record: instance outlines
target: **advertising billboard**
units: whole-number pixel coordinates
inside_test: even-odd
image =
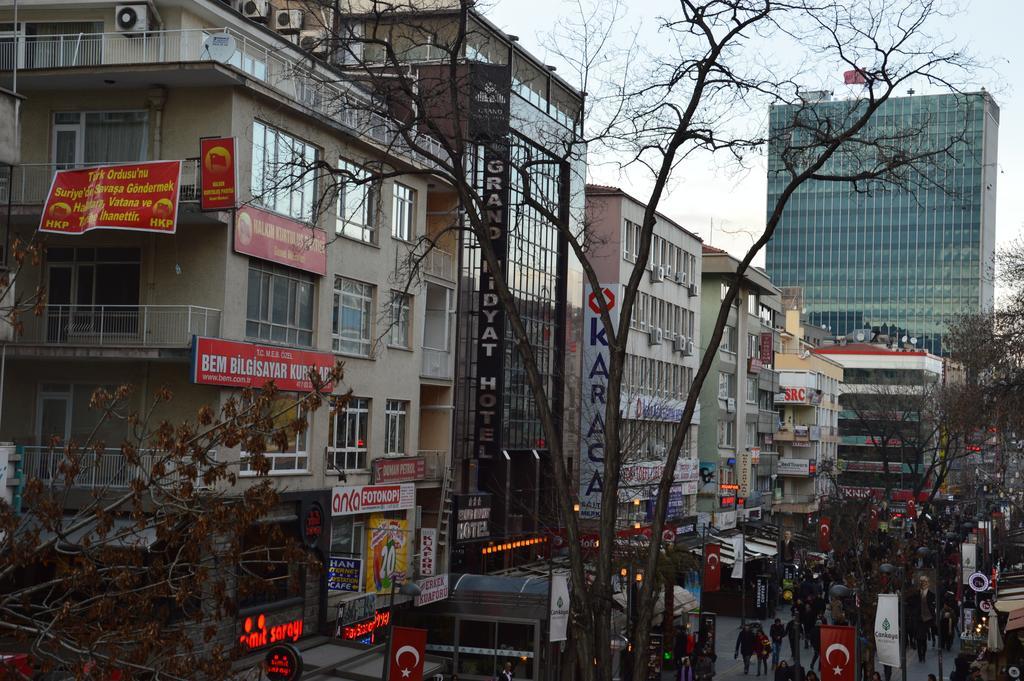
[[[237,253],[284,265],[322,276],[327,272],[326,246],[326,235],[324,231],[277,214],[246,205],[236,212],[234,235],[234,249]]]
[[[370,515],[367,527],[367,552],[368,568],[365,572],[365,592],[378,594],[389,593],[392,589],[392,579],[403,581],[407,572],[410,537],[407,519],[391,519],[380,513],[375,513]]]
[[[192,369],[192,383],[242,388],[260,388],[272,381],[279,390],[304,392],[314,389],[309,377],[310,368],[315,368],[321,377],[326,379],[335,365],[333,354],[196,336],[193,340]],[[329,382],[321,389],[328,392],[333,388]]]

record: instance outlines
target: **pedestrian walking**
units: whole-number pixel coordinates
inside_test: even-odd
[[[751,658],[755,652],[756,638],[749,625],[743,625],[737,638],[734,654],[734,660],[742,656],[745,675],[749,673],[749,669]]]
[[[781,660],[775,668],[774,681],[794,681],[792,669],[785,660]]]
[[[940,644],[945,651],[950,651],[954,640],[956,625],[956,614],[953,608],[950,604],[946,603],[942,608],[940,618]]]
[[[678,681],[696,681],[696,671],[690,662],[690,658],[683,656],[679,664],[679,672]]]
[[[813,671],[809,670],[804,677],[804,681],[819,681],[817,674]]]
[[[800,625],[796,618],[792,618],[787,626],[786,630],[791,652],[791,657],[794,664],[799,664],[799,647],[798,640],[800,628]]]
[[[819,658],[820,640],[820,626],[822,623],[820,619],[815,621],[815,623],[811,630],[811,633],[809,637],[811,647],[813,651],[813,656],[808,669],[813,669]]]
[[[786,629],[779,618],[776,618],[770,629],[770,635],[772,647],[772,665],[773,669],[777,667],[779,663],[782,645],[783,641],[786,637]]]
[[[695,671],[696,681],[711,681],[715,675],[715,671],[714,664],[710,656],[706,651],[698,655]]]
[[[770,639],[763,631],[759,625],[756,634],[757,676],[761,675],[762,666],[766,677],[768,674],[768,661],[773,649],[773,645]]]
[[[512,662],[506,662],[499,676],[499,681],[513,681]]]

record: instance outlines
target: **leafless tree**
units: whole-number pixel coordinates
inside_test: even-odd
[[[583,269],[587,290],[606,303],[592,257],[594,246],[580,211],[584,202],[570,190],[581,187],[585,152],[643,174],[649,186],[637,260],[617,306],[618,324],[603,309],[601,320],[611,353],[603,421],[604,461],[599,550],[586,556],[578,544],[583,528],[572,507],[578,495],[565,461],[566,430],[539,356],[544,342],[531,331],[526,308],[507,282],[505,260],[492,236],[480,174],[484,146],[469,126],[474,73],[482,65],[507,65],[507,50],[476,14],[471,0],[325,1],[325,39],[308,47],[316,53],[302,74],[312,89],[330,93],[316,104],[349,117],[355,130],[379,142],[388,160],[370,170],[377,177],[424,173],[451,189],[451,221],[411,249],[412,265],[443,238],[471,249],[493,279],[517,361],[524,371],[551,458],[559,514],[567,532],[572,584],[572,639],[583,680],[610,676],[610,615],[620,475],[627,452],[620,405],[629,321],[649,260],[653,230],[661,200],[689,166],[709,162],[743,168],[767,150],[769,179],[776,191],[762,231],[742,258],[715,321],[696,375],[686,394],[686,407],[665,453],[651,535],[660,538],[677,461],[742,277],[773,234],[794,192],[805,183],[844,183],[864,192],[905,191],[936,186],[937,168],[963,145],[963,134],[936,141],[927,134],[928,120],[907,129],[878,124],[876,116],[890,98],[915,85],[958,93],[974,64],[961,48],[937,34],[948,15],[943,4],[934,0],[839,2],[831,0],[684,0],[666,5],[658,21],[658,42],[671,47],[659,54],[636,43],[616,47],[616,22],[624,15],[624,4],[598,10],[582,5],[579,20],[562,25],[562,49],[588,93],[583,125],[557,125],[514,106],[512,131],[490,141],[508,146],[518,205],[558,231]],[[834,102],[824,110],[801,87],[821,82],[813,69],[818,65],[855,71],[864,82],[857,99]],[[632,645],[645,651],[655,591],[651,579],[641,589]],[[774,46],[784,44],[800,55],[790,63],[772,57]],[[763,130],[766,110],[783,121],[774,137]],[[660,552],[652,549],[646,557],[646,573],[655,574]],[[327,168],[320,168],[343,188],[351,178]],[[529,87],[510,74],[507,87],[526,93]],[[528,237],[531,225],[523,221],[507,227]],[[638,655],[633,677],[639,678],[644,660]]]

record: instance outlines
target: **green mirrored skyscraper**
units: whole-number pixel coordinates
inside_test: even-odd
[[[933,153],[894,183],[860,185],[820,180],[807,181],[791,196],[767,252],[767,270],[777,287],[800,287],[810,321],[829,327],[836,337],[867,328],[917,339],[917,346],[940,354],[947,323],[959,313],[992,309],[994,289],[991,273],[994,246],[999,108],[987,92],[893,98],[877,110],[860,140],[869,142],[843,147],[823,170],[847,173],[876,163],[885,155]],[[817,92],[802,105],[775,106],[770,113],[771,141],[769,148],[768,207],[773,208],[788,179],[782,160],[794,146],[807,142],[808,131],[832,121],[845,126],[865,100],[834,100]],[[811,121],[810,125],[793,125],[793,121]]]

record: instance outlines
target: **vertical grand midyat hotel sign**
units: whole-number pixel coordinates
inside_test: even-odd
[[[504,361],[505,314],[495,289],[496,274],[503,277],[506,270],[510,167],[509,132],[511,76],[509,66],[485,64],[471,64],[469,74],[471,93],[469,113],[469,134],[482,151],[482,174],[479,178],[481,194],[481,215],[485,232],[482,238],[487,240],[495,251],[501,272],[493,273],[480,253],[478,300],[475,404],[474,457],[496,457],[500,453],[502,427],[501,423]]]

